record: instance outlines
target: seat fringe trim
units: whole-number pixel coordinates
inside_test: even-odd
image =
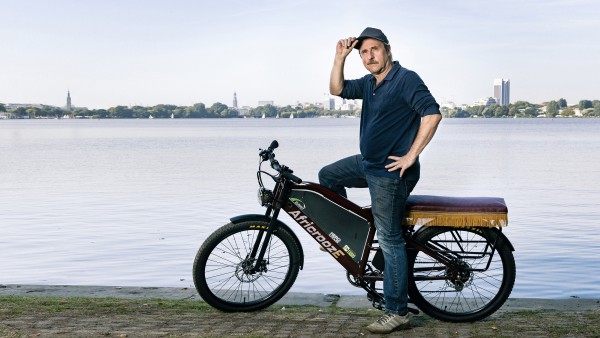
[[[470,213],[466,212],[458,213],[428,211],[411,211],[405,216],[404,224],[408,225],[423,226],[439,226],[462,227],[504,227],[508,225],[507,213],[492,213],[488,212],[484,213]]]

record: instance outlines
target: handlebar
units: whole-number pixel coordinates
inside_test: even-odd
[[[295,183],[302,183],[302,179],[294,175],[293,175],[291,171],[287,171],[283,173],[282,174],[282,175],[290,180]]]
[[[259,155],[263,161],[270,161],[270,164],[273,169],[280,173],[281,176],[286,178],[296,183],[301,183],[302,179],[292,174],[294,172],[290,168],[280,165],[278,161],[275,158],[275,153],[273,152],[279,145],[277,141],[273,140],[269,147],[265,150],[260,149]]]

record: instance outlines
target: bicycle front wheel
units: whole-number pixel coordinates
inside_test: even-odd
[[[471,322],[485,318],[501,307],[509,296],[515,281],[515,263],[510,244],[496,231],[485,228],[428,227],[415,237],[418,242],[425,243],[427,247],[450,260],[455,269],[449,268],[421,251],[410,251],[409,258],[409,294],[414,304],[427,314],[439,320],[454,322]]]
[[[212,306],[225,312],[252,311],[259,310],[269,306],[284,296],[293,284],[298,274],[300,263],[300,250],[297,243],[287,229],[281,227],[274,231],[268,244],[263,261],[259,262],[251,255],[255,242],[265,236],[258,236],[266,233],[264,229],[268,228],[268,223],[263,221],[248,221],[234,224],[230,223],[219,229],[207,238],[199,250],[194,261],[193,272],[195,287],[203,299]]]

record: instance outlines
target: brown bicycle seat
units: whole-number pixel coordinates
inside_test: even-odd
[[[495,197],[455,197],[424,195],[411,195],[408,199],[406,205],[405,223],[411,225],[462,226],[484,226],[489,227],[502,226],[506,226],[508,222],[507,217],[508,210],[505,202],[503,198]]]

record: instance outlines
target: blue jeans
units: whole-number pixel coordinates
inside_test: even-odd
[[[347,198],[346,188],[361,188],[368,187],[371,198],[371,206],[380,247],[383,252],[385,263],[385,276],[383,286],[386,312],[404,315],[407,311],[407,303],[408,299],[407,290],[407,257],[404,238],[401,226],[406,200],[417,182],[406,181],[399,177],[395,179],[371,175],[364,172],[361,155],[355,155],[340,160],[322,168],[319,173],[320,184]]]

